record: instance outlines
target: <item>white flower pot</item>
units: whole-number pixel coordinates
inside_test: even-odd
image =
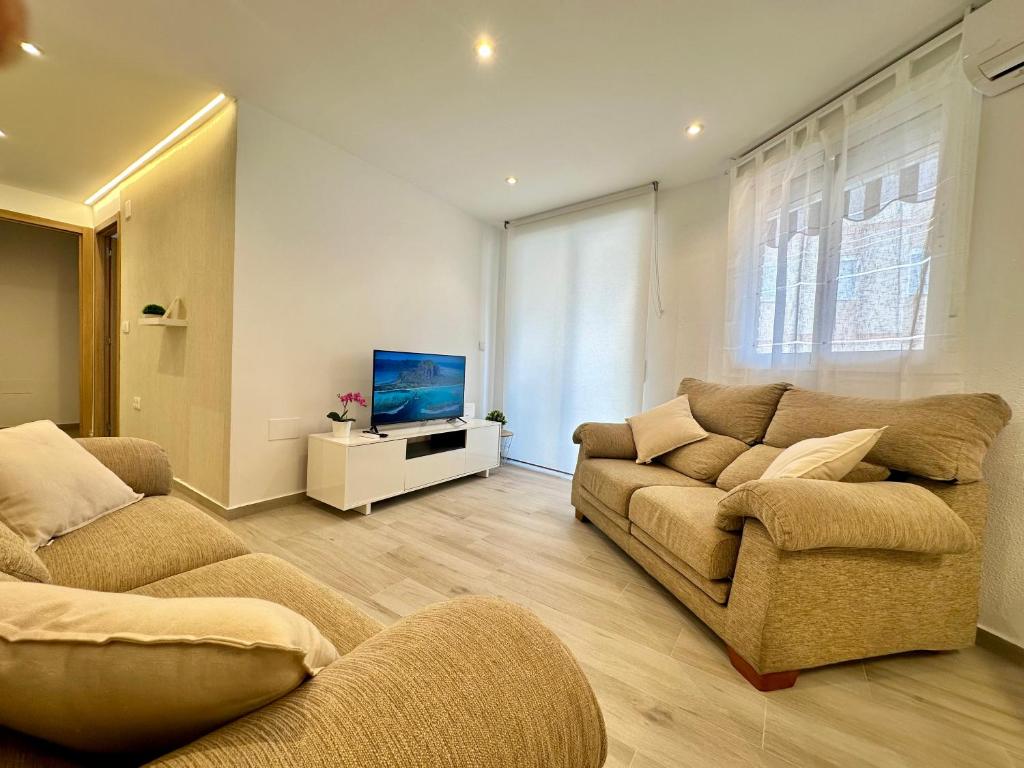
[[[352,423],[351,419],[343,421],[332,421],[332,429],[334,437],[349,437]]]

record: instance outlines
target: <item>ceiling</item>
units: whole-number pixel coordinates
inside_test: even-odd
[[[724,171],[731,157],[960,17],[963,0],[632,0],[377,0],[304,0],[300,3],[262,0],[29,0],[31,37],[47,54],[0,72],[0,128],[10,135],[0,142],[0,182],[81,201],[221,90],[257,105],[487,221],[496,222],[658,179],[667,186],[693,182]],[[488,65],[477,62],[472,45],[482,32],[494,37],[497,55]],[[707,125],[705,133],[691,140],[682,131],[694,119]],[[520,178],[515,188],[503,182],[511,174]]]

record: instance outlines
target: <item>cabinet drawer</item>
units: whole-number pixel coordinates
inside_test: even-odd
[[[404,488],[408,490],[457,476],[465,472],[466,456],[466,449],[457,449],[406,460],[405,469]]]

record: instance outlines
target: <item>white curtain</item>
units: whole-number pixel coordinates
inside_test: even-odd
[[[655,194],[653,190],[585,208],[509,226],[505,268],[505,351],[503,373],[503,409],[515,434],[508,451],[510,459],[563,472],[571,472],[577,456],[571,433],[582,421],[619,421],[640,411],[643,387],[649,275]]]
[[[961,389],[961,298],[964,288],[980,101],[959,67],[959,37],[954,34],[910,56],[735,165],[731,173],[729,257],[724,355],[710,365],[720,379],[736,382],[787,381],[800,386],[842,393],[899,398]]]

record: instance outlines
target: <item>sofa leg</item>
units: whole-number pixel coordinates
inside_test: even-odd
[[[769,692],[794,687],[800,670],[795,670],[762,674],[757,672],[754,667],[735,651],[731,646],[727,646],[728,657],[733,667],[756,689],[763,692]]]
[[[576,519],[587,524],[589,521],[583,513],[579,509],[575,509],[575,515]]]

